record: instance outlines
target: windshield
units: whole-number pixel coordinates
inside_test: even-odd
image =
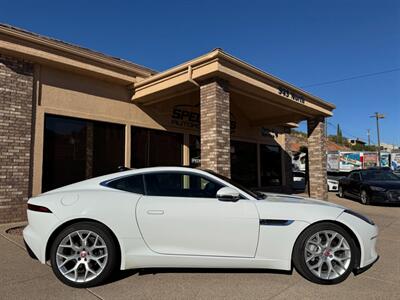
[[[387,171],[362,171],[361,173],[363,180],[372,181],[396,181],[400,180],[400,178],[391,172]]]
[[[245,192],[255,198],[259,200],[267,198],[266,197],[266,195],[260,192],[256,192],[249,189],[236,182],[229,178],[219,174],[210,170],[203,170],[223,180],[228,182],[236,187],[241,190]]]

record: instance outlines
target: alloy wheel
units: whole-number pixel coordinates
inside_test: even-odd
[[[343,189],[340,185],[339,190],[339,197],[342,198],[344,197],[343,190]]]
[[[105,242],[101,236],[89,230],[77,230],[66,235],[57,247],[56,256],[56,263],[58,269],[64,277],[71,281],[80,283],[83,282],[87,282],[92,280],[101,274],[107,264],[108,258],[108,250]]]
[[[368,196],[366,192],[367,191],[362,190],[364,191],[361,191],[360,199],[361,199],[362,204],[367,204],[368,202]]]
[[[313,235],[306,241],[304,255],[306,265],[311,272],[320,279],[329,280],[335,279],[343,275],[349,268],[351,261],[351,249],[349,243],[343,235],[335,231],[329,230],[324,230],[318,232]]]

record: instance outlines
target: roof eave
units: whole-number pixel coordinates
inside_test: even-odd
[[[189,67],[192,68],[205,63],[215,60],[228,62],[237,67],[245,70],[250,73],[263,78],[278,85],[281,85],[287,87],[296,92],[304,96],[330,111],[334,110],[336,106],[302,90],[292,85],[247,63],[229,54],[218,48],[199,57],[157,74],[139,81],[134,84],[134,88],[139,90],[143,87],[151,85],[164,80],[169,77],[172,77],[179,73],[189,72]]]
[[[133,63],[105,55],[101,53],[63,42],[46,37],[35,34],[31,32],[8,25],[0,24],[0,33],[13,38],[40,46],[59,51],[75,56],[82,59],[91,61],[102,64],[105,67],[110,67],[133,73],[134,73],[138,76],[144,77],[148,77],[157,73],[156,71],[143,67]]]

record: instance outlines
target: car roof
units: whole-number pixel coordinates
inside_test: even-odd
[[[193,168],[185,166],[161,166],[159,167],[149,167],[133,169],[124,170],[119,172],[114,173],[98,177],[92,179],[97,179],[97,181],[101,182],[107,180],[115,179],[116,178],[121,177],[138,174],[142,174],[158,172],[172,171],[189,172],[201,174],[207,174],[212,175],[205,169],[197,168]]]

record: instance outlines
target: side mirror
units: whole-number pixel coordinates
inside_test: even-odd
[[[232,188],[228,187],[224,187],[220,189],[219,189],[217,193],[217,199],[221,201],[226,201],[235,202],[239,200],[240,199],[240,195],[238,191]]]

